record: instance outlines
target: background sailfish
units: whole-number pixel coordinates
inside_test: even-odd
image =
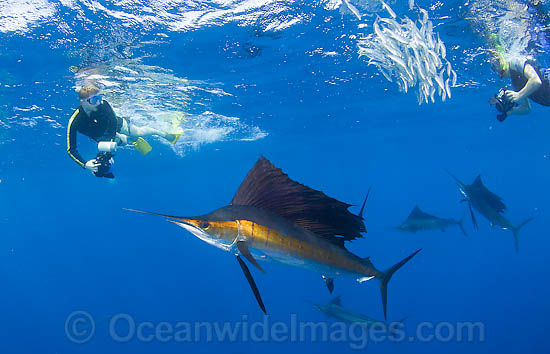
[[[386,330],[393,334],[395,329],[402,328],[404,319],[391,323],[387,323],[374,319],[362,314],[360,314],[342,306],[341,299],[339,295],[326,304],[313,304],[318,310],[327,316],[336,319],[336,320],[359,326],[365,330],[373,329],[378,330]]]
[[[422,211],[418,205],[416,205],[411,212],[405,221],[395,228],[396,229],[401,231],[414,233],[418,231],[426,230],[439,229],[444,232],[447,227],[454,226],[458,226],[465,236],[467,234],[463,226],[463,219],[457,220],[450,218],[443,218],[432,215]]]
[[[534,218],[529,218],[515,227],[507,218],[502,215],[506,211],[506,206],[501,197],[487,189],[483,183],[479,174],[472,184],[465,184],[449,173],[456,183],[460,191],[464,198],[462,202],[467,201],[474,226],[478,230],[478,225],[472,208],[476,209],[479,213],[489,220],[492,226],[498,226],[503,229],[512,231],[514,238],[516,251],[519,251],[519,243],[518,236],[520,229]]]
[[[361,232],[366,232],[361,211],[358,216],[347,211],[350,205],[329,197],[324,194],[294,181],[262,156],[243,181],[230,204],[205,215],[196,217],[178,217],[160,214],[148,213],[166,217],[173,223],[182,227],[200,239],[223,250],[234,253],[247,279],[262,310],[266,311],[258,289],[247,266],[240,256],[242,256],[263,272],[257,260],[272,260],[299,267],[311,269],[321,274],[331,292],[333,287],[333,279],[338,276],[351,276],[361,282],[374,278],[379,279],[385,318],[387,303],[387,285],[393,274],[421,250],[418,250],[385,271],[378,270],[368,258],[361,258],[348,251],[343,242],[362,237]]]

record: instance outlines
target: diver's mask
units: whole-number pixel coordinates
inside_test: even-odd
[[[86,100],[89,104],[94,105],[101,104],[103,99],[103,95],[101,94],[97,95],[95,95],[88,98]]]

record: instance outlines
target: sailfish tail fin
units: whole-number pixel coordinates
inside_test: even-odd
[[[410,255],[394,265],[385,271],[380,273],[377,277],[379,280],[382,299],[383,310],[384,314],[384,318],[387,319],[387,286],[394,273],[399,269],[419,252],[423,249],[419,249]]]
[[[457,220],[457,225],[463,233],[466,237],[467,235],[467,233],[465,229],[463,224],[464,216],[465,215],[464,213],[458,221]]]
[[[533,220],[533,218],[529,218],[527,219],[515,227],[512,228],[512,230],[515,242],[515,246],[516,252],[519,252],[519,240],[518,236],[520,229],[528,223]]]

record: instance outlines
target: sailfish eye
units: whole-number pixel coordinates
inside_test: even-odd
[[[202,221],[204,222],[201,222],[199,226],[201,227],[199,228],[205,229],[209,228],[210,224],[206,221]]]

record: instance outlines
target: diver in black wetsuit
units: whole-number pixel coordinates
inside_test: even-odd
[[[103,97],[98,88],[93,86],[86,86],[79,91],[80,105],[72,115],[69,121],[67,131],[67,150],[70,157],[83,168],[88,170],[98,177],[104,177],[100,170],[104,164],[97,159],[101,156],[88,160],[83,159],[77,149],[77,132],[82,133],[98,143],[103,142],[115,142],[120,145],[127,144],[130,140],[143,154],[150,151],[150,146],[140,137],[152,135],[158,135],[168,140],[174,144],[182,133],[166,133],[150,127],[139,127],[131,124],[124,118],[117,117],[110,105]],[[140,149],[139,141],[145,142],[149,149],[145,152]],[[104,176],[112,178],[112,174]]]
[[[502,122],[510,114],[528,114],[531,108],[528,99],[541,105],[546,106],[550,106],[550,69],[540,67],[534,62],[526,58],[516,57],[507,60],[501,52],[495,52],[495,56],[492,63],[492,67],[499,75],[499,77],[510,77],[515,90],[504,90],[502,100],[509,105],[510,109],[497,116],[497,119]],[[491,99],[491,103],[499,105],[504,102]]]
[[[511,114],[528,114],[531,109],[529,100],[545,106],[550,106],[550,69],[542,67],[534,61],[529,59],[541,52],[547,52],[550,47],[550,31],[547,24],[550,18],[543,4],[538,0],[528,0],[525,5],[517,1],[503,1],[502,5],[509,8],[510,13],[512,8],[521,9],[521,13],[517,13],[514,17],[518,17],[515,21],[525,28],[525,33],[516,33],[518,38],[508,38],[506,42],[517,41],[513,43],[508,43],[509,47],[506,51],[495,33],[488,35],[489,46],[494,48],[489,50],[492,54],[491,63],[493,70],[498,73],[501,78],[510,77],[512,82],[513,90],[508,90],[505,86],[493,97],[489,100],[490,104],[495,104],[498,111],[497,119],[502,122]],[[507,26],[507,22],[498,20],[496,24]],[[522,49],[514,48],[517,43]],[[523,48],[526,39],[527,48]],[[500,15],[506,16],[506,11]]]

